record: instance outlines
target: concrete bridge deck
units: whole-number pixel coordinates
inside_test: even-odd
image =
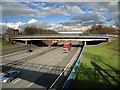
[[[8,39],[13,40],[18,40],[25,41],[26,45],[27,43],[27,41],[40,40],[72,40],[85,42],[90,41],[107,41],[105,42],[109,41],[109,37],[105,36],[87,36],[73,35],[59,35],[58,33],[58,37],[55,33],[55,35],[40,35],[42,36],[38,35],[29,35],[15,36]]]
[[[56,39],[65,40],[78,40],[76,39],[84,41],[85,40],[86,41],[87,39],[87,41],[93,40],[91,41],[98,40],[108,40],[108,37],[104,36],[14,36],[16,37],[11,37],[10,40],[52,40]],[[88,39],[89,39],[90,40],[88,40]]]

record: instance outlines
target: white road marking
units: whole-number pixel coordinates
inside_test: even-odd
[[[62,54],[57,54],[60,55]]]
[[[42,66],[39,66],[40,69]]]
[[[62,59],[58,60],[61,61],[62,61]]]
[[[34,83],[35,82],[31,83],[31,84],[26,87],[28,87],[32,86]]]
[[[52,84],[49,88],[48,90],[52,90],[51,89],[53,86],[55,84],[65,71],[72,61],[72,60],[76,55],[76,53],[73,57],[64,69],[57,78]],[[79,50],[78,48],[78,50],[77,53]]]
[[[48,69],[51,70],[53,68],[51,67]]]
[[[26,63],[23,64],[19,66],[16,67],[19,67],[24,66]]]
[[[0,66],[4,65],[6,64],[2,62],[0,65],[2,65]]]
[[[23,64],[21,65],[23,65],[27,64],[25,63]]]
[[[0,73],[0,75],[1,75],[5,73]]]
[[[29,67],[24,68],[27,69]]]
[[[12,83],[14,84],[21,80],[22,79],[19,79],[14,82]]]
[[[54,59],[52,58],[49,60],[52,61]]]

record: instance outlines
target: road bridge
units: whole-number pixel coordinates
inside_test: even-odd
[[[109,38],[106,36],[87,36],[89,35],[85,36],[87,35],[83,36],[77,35],[71,35],[73,34],[69,35],[71,34],[66,35],[62,34],[64,35],[60,34],[56,34],[52,35],[54,34],[50,35],[44,34],[46,35],[29,35],[15,36],[10,38],[10,40],[14,41],[12,40],[18,40],[25,41],[26,45],[28,41],[39,40],[68,40],[81,41],[86,43],[88,41],[106,41],[107,42]]]

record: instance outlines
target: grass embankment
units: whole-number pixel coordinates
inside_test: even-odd
[[[81,61],[77,69],[73,79],[73,88],[105,88],[118,87],[120,84],[120,78],[118,78],[118,73],[117,75],[118,69],[118,54],[120,50],[118,47],[118,40],[115,40],[109,43],[104,44],[97,46],[96,46],[85,47],[85,49],[83,53],[83,55],[81,59]],[[120,41],[119,42],[120,44]]]
[[[3,40],[0,40],[0,50],[8,49],[15,48],[17,46],[14,44],[9,44],[11,43]]]

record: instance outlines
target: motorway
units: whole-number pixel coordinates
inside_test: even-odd
[[[21,88],[25,89],[30,88],[41,88],[48,89],[56,79],[61,73],[68,64],[72,58],[73,58],[79,47],[72,47],[72,50],[68,53],[63,53],[62,51],[62,47],[57,47],[57,48],[46,53],[38,56],[34,58],[32,58],[23,64],[18,66],[12,67],[12,70],[19,70],[21,73],[20,77],[19,77],[15,79],[9,83],[2,83],[2,87],[3,89],[6,88]],[[21,59],[22,58],[36,53],[41,52],[47,49],[47,47],[35,49],[32,53],[26,53],[26,51],[23,51],[21,54],[20,52],[11,56],[3,56],[3,63],[6,64],[15,60]],[[78,44],[78,42],[75,42],[75,44]]]
[[[2,65],[7,64],[20,59],[23,58],[33,55],[36,53],[39,53],[44,51],[48,49],[48,47],[40,47],[34,50],[32,51],[34,52],[28,53],[27,54],[27,50],[25,50],[18,52],[7,55],[2,56]]]

